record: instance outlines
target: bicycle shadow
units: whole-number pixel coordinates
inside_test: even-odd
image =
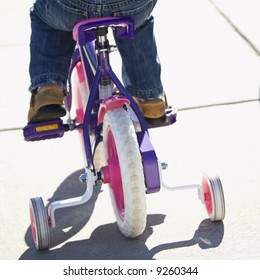
[[[21,260],[119,260],[150,260],[155,259],[156,254],[165,250],[169,250],[198,245],[202,250],[206,249],[218,247],[222,242],[224,234],[224,227],[223,222],[219,222],[213,223],[207,219],[202,221],[190,240],[186,240],[158,245],[150,249],[146,246],[146,242],[153,233],[153,227],[162,224],[165,219],[165,215],[161,214],[149,214],[147,217],[147,225],[144,232],[140,237],[133,239],[125,238],[119,231],[116,222],[102,225],[96,228],[88,239],[73,241],[65,243],[62,247],[51,249],[47,251],[38,251],[36,250],[31,237],[30,228],[26,231],[25,240],[29,247],[19,258]],[[100,191],[100,186],[97,186],[94,190],[93,196],[87,204],[74,207],[64,215],[61,208],[60,213],[57,212],[57,221],[60,220],[56,227],[51,234],[51,244],[52,248],[56,245],[68,240],[86,225],[92,214]],[[79,175],[81,171],[76,171],[62,183],[49,202],[59,199],[82,194],[84,187],[82,187],[78,194],[75,194],[75,177]],[[69,230],[64,231],[64,223]]]
[[[187,247],[198,245],[202,250],[217,247],[221,244],[223,238],[224,228],[222,222],[212,223],[208,220],[203,220],[196,231],[192,239],[164,244],[161,244],[151,249],[146,246],[146,240],[152,235],[154,223],[159,224],[163,222],[165,216],[160,214],[154,214],[152,215],[148,215],[147,227],[142,236],[134,239],[130,239],[126,238],[118,231],[116,223],[107,224],[100,226],[93,231],[89,239],[69,242],[60,248],[47,251],[41,251],[39,252],[32,246],[20,256],[19,260],[154,260],[156,254],[161,252],[164,250],[173,250],[178,248]],[[174,259],[174,254],[171,258]]]

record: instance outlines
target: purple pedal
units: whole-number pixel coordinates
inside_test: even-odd
[[[37,141],[62,137],[64,134],[64,128],[62,120],[54,120],[56,121],[43,122],[39,123],[31,124],[28,125],[23,128],[23,134],[26,141]]]

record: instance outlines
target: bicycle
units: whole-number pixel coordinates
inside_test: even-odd
[[[146,226],[146,195],[160,191],[161,187],[171,190],[178,190],[194,188],[198,189],[199,199],[205,204],[208,215],[211,221],[223,220],[225,215],[225,203],[222,185],[219,177],[211,177],[203,176],[202,185],[192,185],[176,187],[169,187],[162,181],[162,170],[167,169],[167,164],[159,161],[149,137],[148,129],[174,124],[176,121],[177,111],[170,106],[165,109],[166,121],[160,125],[148,126],[137,104],[113,71],[109,61],[110,53],[116,50],[116,46],[110,44],[108,38],[109,29],[113,31],[114,36],[130,39],[134,37],[134,21],[130,18],[114,18],[110,17],[85,20],[76,24],[73,30],[73,37],[77,42],[77,46],[73,55],[69,73],[68,85],[69,93],[65,98],[65,105],[69,116],[66,124],[61,120],[27,125],[23,130],[25,141],[36,141],[62,137],[66,131],[78,130],[81,137],[85,162],[85,172],[80,177],[80,181],[86,184],[86,192],[80,197],[51,202],[47,210],[41,197],[31,198],[29,208],[32,234],[35,245],[38,250],[50,248],[50,227],[55,227],[55,213],[56,209],[78,205],[85,203],[91,198],[94,186],[99,181],[109,185],[111,200],[118,227],[124,236],[133,238],[142,234]],[[71,118],[72,103],[75,102],[76,112],[76,119]]]

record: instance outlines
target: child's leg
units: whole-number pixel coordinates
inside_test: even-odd
[[[68,23],[70,23],[71,30],[74,24],[79,18],[70,17],[70,14],[65,12],[62,8],[53,1],[47,1],[37,0],[34,5],[30,13],[31,19],[31,33],[30,52],[31,58],[29,67],[31,80],[30,90],[32,93],[28,115],[28,123],[32,123],[46,121],[55,120],[66,115],[66,111],[63,105],[63,98],[66,91],[66,86],[71,58],[75,47],[75,42],[72,37],[70,28],[68,28]]]
[[[57,83],[65,90],[70,62],[71,57],[75,47],[75,42],[72,37],[70,32],[59,30],[44,22],[41,18],[48,18],[46,11],[42,10],[33,9],[31,12],[31,30],[32,28],[30,47],[30,72],[31,82],[30,91],[33,91],[44,84]],[[57,21],[59,16],[57,13]],[[34,6],[37,8],[37,5]]]
[[[118,48],[122,57],[123,67],[123,79],[129,93],[138,98],[145,100],[149,100],[158,98],[163,93],[163,89],[161,81],[161,67],[158,56],[156,43],[153,31],[154,22],[151,16],[144,24],[136,30],[135,37],[133,40],[116,38]]]
[[[128,91],[132,96],[136,97],[136,101],[140,108],[148,124],[154,125],[162,123],[166,121],[165,109],[167,105],[166,97],[163,92],[163,87],[161,81],[161,66],[159,61],[155,39],[153,31],[153,19],[151,16],[144,24],[136,30],[135,38],[133,40],[116,38],[116,40],[122,59],[123,65],[122,74],[124,83]]]

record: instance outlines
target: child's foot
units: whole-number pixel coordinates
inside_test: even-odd
[[[137,103],[148,125],[158,125],[162,123],[166,122],[166,118],[165,109],[168,107],[167,102],[165,94],[163,94],[162,98],[160,98],[152,100],[148,100],[144,101],[134,97],[134,99]]]
[[[63,99],[64,95],[62,89],[58,85],[54,84],[49,84],[39,88],[36,94],[32,94],[30,104],[30,108],[28,114],[28,124],[56,120],[66,115],[66,110],[63,105]]]

